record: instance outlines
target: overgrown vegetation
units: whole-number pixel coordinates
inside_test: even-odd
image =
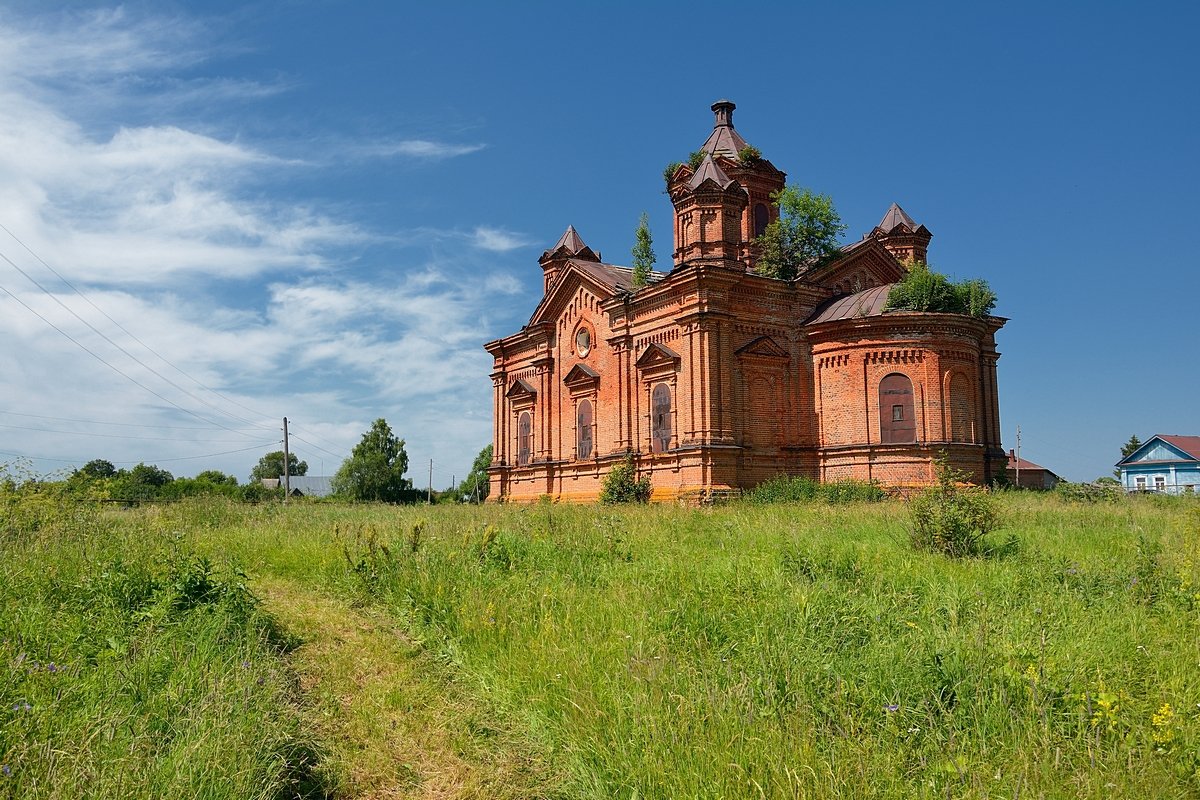
[[[909,501],[909,510],[912,524],[911,541],[916,548],[955,557],[964,557],[982,555],[988,552],[986,537],[1001,524],[997,500],[982,488],[966,484],[967,474],[950,466],[944,454],[935,460],[937,484],[920,492]],[[1007,543],[1010,549],[1015,546],[1015,539]]]
[[[635,233],[636,242],[632,250],[632,284],[635,289],[643,287],[647,284],[655,262],[651,232],[649,227],[648,214],[644,211],[640,217],[638,226]]]
[[[910,262],[908,271],[904,278],[890,290],[885,309],[911,311],[962,314],[980,318],[987,317],[995,307],[997,297],[985,280],[971,279],[954,282],[944,275],[933,271],[923,261]]]
[[[47,505],[41,492],[14,490],[11,483],[0,489],[7,519],[0,537],[0,798],[326,797],[316,743],[300,728],[282,655],[289,641],[261,611],[239,568],[196,551],[185,537],[155,513],[114,518],[93,505],[76,501]]]
[[[993,495],[1019,548],[1004,558],[949,559],[912,549],[902,503],[734,503],[702,510],[662,506],[458,505],[424,508],[312,504],[245,506],[214,499],[132,509],[56,503],[31,490],[0,534],[0,760],[0,797],[291,797],[297,794],[524,797],[1192,797],[1200,794],[1200,673],[1195,668],[1195,633],[1200,622],[1200,503],[1189,497],[1135,496],[1083,504],[1051,493],[1010,492]],[[285,585],[290,621],[317,648],[304,658],[259,604],[238,601],[262,585]],[[399,737],[424,749],[392,750]]]
[[[772,195],[771,199],[779,208],[779,217],[768,224],[763,234],[755,240],[760,248],[760,255],[755,268],[760,275],[784,280],[792,280],[802,273],[827,263],[840,254],[839,237],[847,230],[829,196],[817,194],[806,188],[788,186]]]
[[[638,477],[632,454],[627,454],[622,463],[614,466],[604,478],[599,499],[602,504],[647,503],[653,491],[649,476]]]
[[[823,502],[827,503],[876,502],[885,499],[886,493],[878,484],[860,481],[844,481],[821,483],[806,477],[785,475],[778,475],[743,493],[744,501],[755,503],[800,503]]]
[[[753,145],[746,145],[738,151],[737,158],[740,163],[745,166],[751,166],[755,165],[762,160],[761,150]]]
[[[669,183],[677,169],[685,163],[693,170],[697,170],[702,163],[707,153],[703,150],[698,150],[690,153],[686,162],[674,161],[669,163],[664,169],[663,176],[665,181]]]

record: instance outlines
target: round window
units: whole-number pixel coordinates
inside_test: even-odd
[[[585,328],[580,328],[576,335],[576,344],[578,356],[587,356],[591,348],[591,336],[589,330]]]

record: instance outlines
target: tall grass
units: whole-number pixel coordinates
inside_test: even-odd
[[[0,553],[0,797],[24,798],[137,797],[211,797],[268,798],[325,795],[316,751],[297,723],[289,680],[279,653],[287,641],[263,615],[238,570],[192,551],[188,537],[153,513],[106,515],[88,503],[48,503],[37,487],[10,488],[0,498],[6,511]]]
[[[464,734],[478,744],[497,724],[525,739],[530,753],[552,766],[560,778],[535,796],[606,798],[860,796],[1182,797],[1200,795],[1200,573],[1200,513],[1187,499],[1131,498],[1114,503],[1073,504],[1055,496],[1001,495],[1006,529],[1022,546],[1001,559],[953,559],[912,550],[904,503],[730,505],[707,510],[658,507],[288,507],[181,506],[128,513],[125,524],[80,546],[60,537],[52,548],[35,536],[12,548],[24,568],[4,573],[43,584],[17,593],[47,608],[21,629],[29,641],[41,623],[66,627],[34,648],[39,663],[104,647],[78,624],[54,622],[50,574],[81,576],[118,557],[141,565],[168,586],[173,553],[240,564],[249,577],[271,575],[379,608],[410,633],[487,713]],[[122,743],[88,758],[84,776],[165,726],[186,739],[191,705],[170,706],[168,691],[149,716],[132,699],[103,726],[78,724],[37,738],[21,753],[23,770],[57,747],[88,754],[113,730]],[[254,757],[193,742],[200,763],[213,774],[254,776]],[[192,787],[174,759],[138,748],[137,787],[160,774]],[[139,661],[143,642],[169,635],[165,620],[116,625]],[[270,644],[247,633],[248,660],[272,681]],[[4,712],[4,759],[27,739],[12,722],[32,718]],[[223,657],[219,646],[206,652],[236,689],[242,656]],[[253,690],[236,713],[257,720],[274,694]],[[219,602],[176,612],[179,627],[212,618]],[[167,639],[169,662],[185,657],[182,641]],[[6,622],[18,602],[5,580]],[[275,742],[304,740],[285,724]],[[53,695],[22,689],[37,708]],[[30,685],[58,680],[43,670]],[[139,734],[123,732],[133,717]],[[121,789],[109,776],[108,796]]]
[[[1005,558],[952,560],[911,550],[903,503],[802,506],[734,505],[713,510],[568,508],[376,510],[355,521],[312,518],[287,526],[298,549],[325,552],[309,575],[342,593],[384,606],[559,767],[565,797],[917,796],[1182,796],[1200,794],[1197,647],[1197,521],[1194,504],[1130,501],[1112,505],[1077,505],[1016,493],[1004,497],[1005,517],[1022,548]],[[271,569],[272,555],[260,549],[261,569]],[[410,530],[424,523],[414,552]]]

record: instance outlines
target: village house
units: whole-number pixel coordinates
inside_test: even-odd
[[[980,484],[1004,475],[1007,459],[1000,440],[995,335],[1006,321],[1000,317],[884,310],[889,291],[915,260],[924,262],[932,233],[893,203],[876,227],[834,259],[787,282],[754,273],[759,253],[755,240],[779,214],[770,196],[785,186],[785,174],[751,149],[733,125],[734,103],[722,100],[711,106],[716,118],[698,166],[680,165],[667,177],[667,190],[675,211],[673,267],[635,288],[631,268],[604,263],[572,226],[541,258],[544,295],[521,331],[485,344],[494,361],[492,500],[527,501],[545,496],[566,501],[594,501],[609,470],[631,453],[640,473],[651,476],[656,501],[735,493],[783,472],[825,480],[858,479],[890,486],[921,486],[935,481],[934,460],[939,454]]]
[[[1159,434],[1142,443],[1140,447],[1117,464],[1121,482],[1126,491],[1156,492],[1170,494],[1194,494],[1200,487],[1200,436],[1187,436]]]

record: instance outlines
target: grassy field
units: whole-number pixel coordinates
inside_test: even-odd
[[[647,798],[834,797],[1200,797],[1200,504],[1188,498],[1130,498],[1114,503],[1074,504],[1049,495],[1000,495],[1006,525],[996,538],[1015,536],[1019,545],[998,558],[955,560],[911,550],[902,502],[679,508],[242,506],[208,501],[103,513],[86,505],[28,511],[28,499],[9,502],[0,529],[0,797],[478,797]]]

